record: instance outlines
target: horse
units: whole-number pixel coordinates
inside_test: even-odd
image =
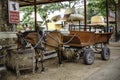
[[[53,50],[57,52],[58,60],[58,64],[61,65],[62,63],[62,59],[61,55],[62,51],[62,34],[60,32],[56,31],[45,31],[44,33],[41,31],[24,31],[26,32],[21,33],[23,32],[18,32],[17,35],[17,49],[23,49],[27,48],[25,46],[28,44],[26,43],[30,43],[35,50],[36,60],[35,70],[39,69],[38,68],[38,64],[37,66],[38,60],[38,58],[41,58],[41,68],[42,66],[41,72],[43,72],[45,70],[43,62],[44,61],[43,58],[45,53],[49,51],[52,51]]]

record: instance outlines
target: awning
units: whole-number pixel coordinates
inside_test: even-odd
[[[34,5],[35,0],[13,0],[11,1],[15,1],[19,3],[21,7],[22,6],[25,6]],[[57,2],[70,1],[76,1],[74,0],[36,0],[36,4],[44,4]]]

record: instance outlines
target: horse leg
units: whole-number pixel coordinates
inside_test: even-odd
[[[59,61],[58,62],[60,66],[62,63],[62,59],[60,54],[58,52],[58,57]]]
[[[38,60],[39,59],[36,59],[35,66],[35,71],[39,70],[38,69],[38,64],[37,66]]]
[[[37,49],[35,49],[36,57],[35,67],[35,71],[39,70],[38,69],[38,57],[39,57]]]
[[[37,55],[36,53],[37,57],[36,55],[37,59],[36,57],[37,60],[40,56],[41,60],[40,61],[42,69],[41,68],[41,72],[44,72],[45,68],[44,67],[43,61],[44,63],[43,59],[43,55],[44,51],[40,52],[42,51],[40,49],[36,49],[36,51]],[[36,67],[37,69],[37,64],[38,60],[36,63]],[[43,52],[43,53],[42,54],[42,52]]]
[[[45,70],[44,66],[44,62],[45,61],[41,60],[41,65],[42,69],[41,67],[41,72],[44,72]]]
[[[63,47],[59,46],[57,51],[58,59],[59,59],[58,63],[60,67],[62,64],[62,54],[61,56],[62,52],[62,49],[61,48]]]
[[[45,70],[44,65],[43,54],[41,52],[41,65],[42,69],[41,67],[41,72],[44,72]],[[43,52],[44,52],[44,51],[43,50]]]

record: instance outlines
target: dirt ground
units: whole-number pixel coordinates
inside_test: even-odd
[[[15,73],[11,73],[11,71],[4,71],[0,80],[17,80],[15,79],[20,80],[120,80],[120,42],[116,43],[110,43],[109,48],[110,46],[111,52],[111,56],[109,61],[105,61],[101,60],[101,58],[99,54],[96,54],[95,61],[93,65],[87,65],[83,64],[83,62],[81,58],[78,62],[68,62],[64,61],[62,66],[60,67],[58,67],[57,62],[57,58],[55,58],[45,61],[45,71],[44,73],[40,73],[40,70],[39,70],[34,74],[33,75],[31,71],[21,71],[21,75],[17,78]]]

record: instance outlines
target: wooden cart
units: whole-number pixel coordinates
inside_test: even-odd
[[[79,55],[83,57],[84,63],[90,65],[88,64],[93,64],[94,60],[94,52],[96,48],[97,47],[93,47],[94,45],[99,44],[103,44],[103,46],[101,46],[101,51],[99,51],[99,53],[101,52],[101,58],[104,60],[108,60],[110,56],[110,49],[106,46],[106,42],[107,44],[111,36],[112,32],[97,33],[89,31],[78,31],[72,30],[74,31],[70,31],[70,34],[66,36],[64,34],[63,38],[64,46],[68,46],[66,47],[68,48],[69,47],[69,50],[73,49],[75,49],[74,53],[76,54],[77,51],[77,55]],[[67,51],[65,50],[66,53],[68,50],[68,49],[67,49]]]

